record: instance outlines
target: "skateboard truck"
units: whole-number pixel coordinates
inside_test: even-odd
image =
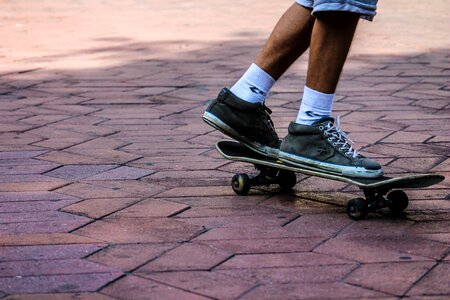
[[[390,210],[391,214],[397,216],[402,214],[404,210],[408,207],[409,201],[408,197],[404,191],[400,190],[396,190],[389,192],[389,189],[376,189],[362,188],[365,198],[356,198],[351,200],[347,202],[347,213],[349,217],[355,220],[361,220],[365,218],[369,212],[373,212],[386,207]]]

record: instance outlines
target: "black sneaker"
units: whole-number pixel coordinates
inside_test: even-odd
[[[236,96],[227,88],[223,88],[216,99],[209,105],[203,115],[203,120],[210,125],[232,138],[238,141],[261,154],[273,157],[277,157],[278,149],[280,142],[272,121],[270,117],[271,111],[265,105],[258,103],[250,103],[241,99]]]
[[[279,159],[300,166],[309,166],[315,169],[347,177],[376,178],[383,176],[383,170],[379,163],[365,157],[360,154],[350,146],[349,141],[345,133],[339,128],[339,124],[334,125],[334,119],[330,117],[325,117],[310,126],[291,123],[288,129],[288,134],[281,144],[279,154]]]

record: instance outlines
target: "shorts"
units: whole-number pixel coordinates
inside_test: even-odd
[[[317,12],[328,11],[343,11],[355,13],[360,14],[362,18],[367,20],[372,21],[376,13],[376,7],[378,0],[296,0],[297,3],[307,8],[312,9],[312,16]]]

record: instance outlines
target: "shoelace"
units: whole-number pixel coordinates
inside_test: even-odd
[[[328,123],[321,128],[319,126],[319,129],[322,129],[324,133],[328,138],[329,141],[332,142],[335,147],[339,147],[339,151],[345,151],[345,155],[351,157],[355,158],[359,156],[359,153],[349,144],[353,142],[340,127],[340,120],[339,115],[336,120],[336,126],[331,122]]]
[[[262,115],[264,119],[270,126],[269,127],[270,132],[271,130],[272,135],[277,135],[275,130],[274,128],[274,124],[270,117],[270,115],[272,112],[272,110],[263,104],[261,109],[262,111]]]

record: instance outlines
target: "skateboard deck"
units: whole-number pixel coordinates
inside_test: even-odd
[[[313,167],[307,166],[301,167],[288,163],[260,154],[237,142],[233,141],[223,140],[216,143],[216,148],[223,157],[230,160],[244,162],[253,164],[261,173],[254,177],[250,177],[246,174],[236,174],[232,180],[232,186],[234,191],[238,194],[247,194],[251,187],[264,185],[277,184],[283,189],[289,189],[294,187],[296,183],[296,178],[295,173],[300,173],[348,183],[359,187],[364,191],[365,199],[359,198],[350,200],[347,205],[347,211],[350,217],[355,220],[362,219],[366,216],[368,212],[374,210],[384,207],[389,207],[391,211],[396,214],[403,212],[406,208],[408,204],[408,199],[406,194],[400,190],[390,191],[394,189],[417,188],[425,188],[441,182],[445,177],[438,174],[416,174],[407,176],[397,177],[366,178],[345,177],[337,174],[329,173],[320,170]]]

